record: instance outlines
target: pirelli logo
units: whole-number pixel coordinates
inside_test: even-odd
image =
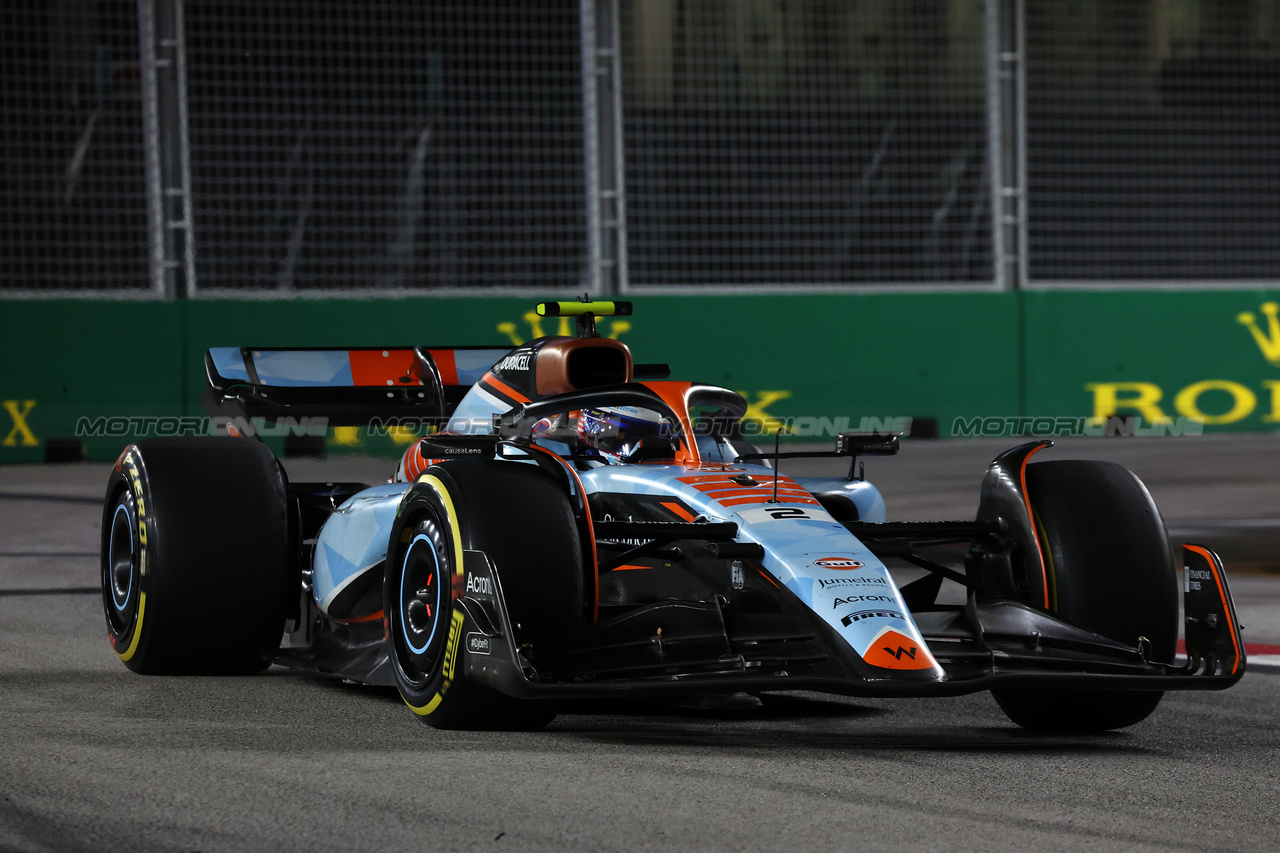
[[[451,682],[454,678],[455,668],[460,636],[465,617],[461,611],[453,610],[452,615],[450,629],[445,653],[444,668],[444,677]]]

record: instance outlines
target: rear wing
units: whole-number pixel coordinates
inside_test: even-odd
[[[325,418],[329,426],[365,426],[376,420],[413,419],[425,422],[447,419],[470,387],[494,364],[511,350],[507,347],[374,347],[329,349],[218,347],[209,349],[205,356],[207,387],[201,398],[208,415],[242,419]]]

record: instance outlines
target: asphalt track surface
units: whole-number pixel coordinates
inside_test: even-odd
[[[666,706],[594,706],[571,709],[544,731],[520,734],[435,732],[417,722],[393,693],[314,679],[279,668],[248,678],[148,678],[128,673],[109,648],[96,589],[100,506],[107,465],[0,469],[0,850],[1078,850],[1280,850],[1280,673],[1258,667],[1226,693],[1172,692],[1149,720],[1121,733],[1084,737],[1027,735],[1007,722],[988,695],[932,700],[855,700],[796,693],[767,697],[762,707],[715,710]],[[1111,459],[1129,465],[1147,481],[1174,536],[1191,536],[1223,552],[1249,643],[1280,644],[1280,436],[1183,439],[1120,439],[1066,442],[1046,455]],[[1008,441],[907,442],[899,458],[869,460],[867,473],[886,493],[892,518],[972,518],[982,468]],[[391,469],[385,461],[289,462],[294,479],[378,479]],[[784,463],[784,473],[800,474],[812,463]]]

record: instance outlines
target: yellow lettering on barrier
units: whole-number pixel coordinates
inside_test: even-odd
[[[1092,425],[1100,424],[1116,414],[1118,409],[1135,410],[1149,423],[1163,422],[1169,420],[1157,404],[1163,396],[1163,389],[1151,382],[1117,382],[1115,383],[1088,383],[1084,389],[1093,393],[1093,408]],[[1121,393],[1134,395],[1121,398]]]
[[[774,433],[785,424],[782,420],[771,415],[766,411],[767,407],[778,400],[786,399],[792,396],[792,391],[780,390],[782,391],[758,391],[754,402],[748,400],[748,407],[742,418],[743,422],[750,421],[757,423],[762,434]],[[746,397],[746,392],[737,392]]]
[[[1237,382],[1225,380],[1203,380],[1183,388],[1175,398],[1175,408],[1185,417],[1202,419],[1206,424],[1226,424],[1241,421],[1256,409],[1257,399],[1251,390]],[[1231,409],[1221,415],[1209,415],[1202,412],[1199,407],[1199,398],[1203,393],[1214,390],[1223,391],[1232,396],[1233,402]]]
[[[1255,341],[1264,357],[1273,365],[1280,366],[1280,320],[1277,315],[1280,311],[1280,305],[1274,302],[1267,302],[1260,306],[1262,312],[1267,318],[1267,329],[1265,333],[1257,324],[1255,316],[1252,312],[1242,312],[1237,315],[1237,322],[1246,327]]]
[[[1270,412],[1263,416],[1261,420],[1265,423],[1275,423],[1280,422],[1280,381],[1276,380],[1264,380],[1262,384],[1266,389],[1270,391]]]
[[[18,409],[19,400],[5,400],[0,402],[11,417],[14,425],[2,443],[5,446],[15,446],[17,442],[17,436],[21,436],[22,446],[27,447],[37,446],[39,442],[27,424],[25,419],[36,404],[36,400],[22,400],[22,410]]]
[[[356,446],[360,444],[360,428],[356,427],[334,427],[334,443],[339,445],[350,446]]]
[[[407,444],[417,439],[418,435],[417,431],[403,426],[396,426],[388,429],[388,433],[395,444]]]
[[[497,323],[496,330],[510,341],[513,346],[518,346],[529,340],[545,336],[542,317],[535,312],[531,311],[524,314],[521,319],[528,325],[530,333],[529,338],[521,338],[518,323],[507,321]],[[610,322],[608,337],[616,340],[632,328],[631,322],[624,319],[615,319]],[[572,336],[574,332],[573,317],[560,315],[555,334],[564,337]],[[604,323],[597,324],[602,328]]]

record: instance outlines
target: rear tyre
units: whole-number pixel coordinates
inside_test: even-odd
[[[393,673],[404,701],[426,724],[443,729],[527,730],[544,726],[556,716],[556,708],[546,702],[513,698],[466,680],[461,642],[466,632],[466,616],[452,603],[464,594],[463,550],[483,550],[498,573],[518,645],[543,643],[561,638],[582,625],[585,611],[582,549],[572,507],[561,485],[537,467],[511,462],[466,459],[451,461],[428,469],[406,495],[398,513],[389,547],[384,589],[384,616]]]
[[[1026,469],[1027,487],[1037,531],[1044,553],[1050,591],[1050,611],[1073,625],[1123,643],[1136,645],[1140,636],[1149,639],[1154,660],[1167,663],[1173,661],[1178,633],[1178,606],[1175,570],[1163,521],[1145,486],[1131,471],[1111,463],[1069,460],[1030,464]],[[1035,731],[1087,733],[1123,728],[1140,722],[1155,710],[1164,693],[1156,691],[1008,689],[991,691],[1000,707],[1015,724]]]
[[[127,448],[117,462],[108,483],[102,526],[101,583],[109,638],[117,655],[130,670],[146,674],[246,674],[264,669],[279,646],[284,623],[290,562],[285,478],[269,449],[257,442],[235,438],[195,437],[145,440]]]

